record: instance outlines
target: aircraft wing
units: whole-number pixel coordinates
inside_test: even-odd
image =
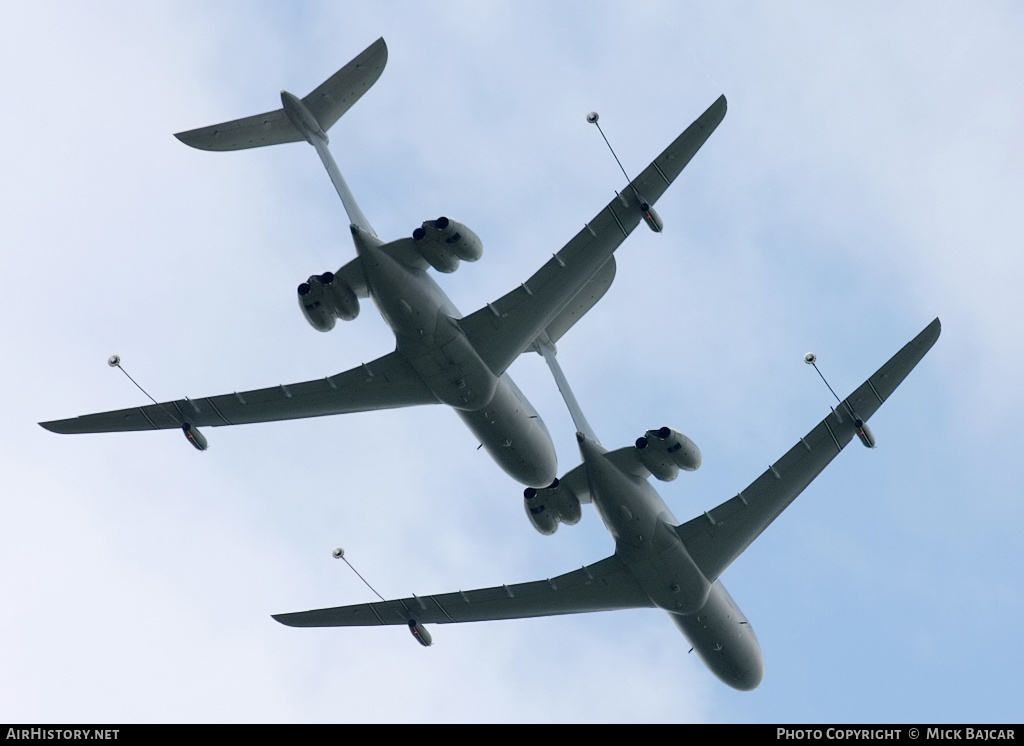
[[[931,348],[940,335],[941,327],[939,319],[935,319],[846,399],[834,412],[822,421],[748,487],[736,496],[695,519],[676,527],[677,532],[695,562],[710,582],[714,582],[721,574],[813,480],[855,436],[856,431],[846,403],[866,422]]]
[[[590,566],[547,580],[429,596],[414,596],[403,599],[275,615],[274,619],[287,626],[302,627],[404,625],[412,618],[421,623],[454,623],[512,619],[636,608],[650,608],[654,605],[616,554]]]
[[[381,37],[302,100],[325,132],[376,82],[386,65],[388,54],[385,42]],[[210,151],[230,151],[300,141],[305,139],[280,108],[270,112],[179,133],[174,136],[189,146]]]
[[[637,192],[651,205],[655,203],[701,147],[725,116],[727,105],[725,97],[721,96],[635,179],[537,272],[518,288],[458,322],[485,363],[499,375],[550,326],[552,335],[560,336],[603,294],[614,275],[614,265],[602,272],[593,290],[598,295],[572,318],[559,318],[564,308],[582,293],[587,292],[587,285],[609,261],[612,254],[641,221],[642,214]]]
[[[436,398],[404,359],[395,351],[372,362],[333,376],[311,381],[197,399],[186,399],[41,423],[45,429],[62,434],[130,431],[178,428],[186,421],[194,426],[220,426],[303,418],[438,403]]]

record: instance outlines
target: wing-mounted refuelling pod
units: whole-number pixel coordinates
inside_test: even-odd
[[[649,228],[656,233],[662,233],[664,226],[663,221],[653,207],[639,192],[634,185],[632,189],[638,201],[643,219]],[[591,111],[586,118],[587,122],[595,125],[601,134],[627,181],[632,182],[618,158],[599,124],[599,114],[595,111]]]
[[[121,357],[115,353],[109,357],[107,361],[109,367],[119,369],[139,390],[147,396],[160,411],[159,415],[147,415],[140,407],[137,411],[142,413],[148,427],[157,428],[152,418],[154,416],[158,419],[166,418],[177,425],[166,425],[163,427],[171,427],[179,425],[186,438],[193,447],[200,451],[208,450],[208,441],[202,433],[189,422],[182,420],[181,409],[176,406],[169,407],[157,404],[156,400],[133,378],[126,371],[121,364]],[[75,430],[65,430],[58,427],[71,421],[65,421],[60,423],[41,423],[45,428],[60,432],[75,432]],[[195,404],[187,400],[195,409]]]
[[[861,419],[853,409],[847,403],[846,407],[848,411],[845,416],[852,418],[852,421],[856,435],[862,444],[868,448],[874,448],[876,445],[876,439],[872,432],[862,418]],[[833,410],[836,418],[841,422],[845,419],[841,410]]]
[[[855,418],[854,423],[858,437],[862,443],[864,445],[869,448],[874,448],[876,444],[875,437],[865,422],[859,418]]]
[[[702,458],[699,449],[688,437],[668,427],[663,427],[657,430],[648,430],[645,435],[637,439],[635,446],[638,457],[645,468],[660,481],[672,481],[677,477],[680,469],[695,471],[701,464]]]
[[[413,636],[422,646],[427,647],[432,646],[432,637],[423,625],[413,618],[408,621],[408,627]]]
[[[206,438],[198,429],[187,422],[182,424],[182,430],[187,440],[199,451],[204,451],[208,449],[208,442]]]
[[[876,444],[876,440],[873,434],[864,421],[856,412],[851,405],[849,400],[841,401],[823,375],[817,365],[817,355],[813,352],[807,352],[804,357],[804,362],[814,368],[830,391],[839,403],[840,410],[832,409],[838,421],[843,422],[843,415],[842,410],[845,408],[847,414],[852,420],[858,438],[865,447],[874,448]]]
[[[664,224],[660,216],[651,205],[641,199],[641,209],[643,218],[648,227],[655,233],[662,233]]]

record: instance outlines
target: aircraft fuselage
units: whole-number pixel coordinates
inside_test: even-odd
[[[606,451],[599,444],[578,433],[580,451],[586,468],[592,502],[616,542],[616,552],[653,603],[667,612],[709,669],[725,683],[742,691],[757,688],[763,675],[763,662],[758,641],[750,624],[719,581],[710,582],[697,567],[683,543],[673,528],[678,522],[657,492],[645,479],[626,473],[605,457]]]
[[[557,460],[552,439],[541,418],[507,374],[495,375],[480,357],[458,323],[461,313],[426,271],[408,266],[381,249],[382,241],[353,225],[353,235],[370,296],[396,337],[397,349],[440,402],[452,406],[492,457],[510,476],[529,486],[546,487],[556,478]]]

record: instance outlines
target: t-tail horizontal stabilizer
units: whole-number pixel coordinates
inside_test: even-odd
[[[299,100],[312,117],[319,130],[324,133],[374,84],[384,70],[388,55],[386,44],[382,38],[374,43],[308,95],[301,99],[288,94],[290,98]],[[273,111],[178,133],[174,135],[184,143],[194,148],[211,151],[230,151],[307,140],[307,135],[295,125],[282,107]]]

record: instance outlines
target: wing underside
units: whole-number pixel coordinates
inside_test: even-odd
[[[570,303],[604,267],[616,249],[642,220],[642,213],[638,193],[652,206],[680,173],[724,118],[727,106],[725,96],[721,96],[635,179],[537,272],[517,288],[458,322],[484,361],[495,373],[500,374],[550,326],[559,336],[579,318],[559,316]],[[583,311],[595,303],[607,288],[606,285]],[[605,279],[609,285],[614,272],[614,265],[602,273],[612,272]]]
[[[194,426],[222,426],[312,417],[437,403],[437,399],[400,355],[394,351],[378,359],[337,375],[311,381],[197,399],[185,399],[41,423],[42,427],[53,432],[66,434],[150,430],[176,428],[187,422]]]
[[[856,435],[856,428],[849,413],[850,408],[866,422],[893,392],[935,343],[941,331],[940,319],[936,319],[848,397],[834,412],[823,420],[749,486],[734,497],[695,519],[675,528],[697,566],[712,583],[821,472]]]
[[[552,579],[469,591],[425,596],[275,615],[274,619],[287,626],[304,627],[403,625],[413,619],[419,622],[440,624],[512,619],[637,608],[649,608],[654,606],[646,594],[618,557],[614,555],[606,559]]]

